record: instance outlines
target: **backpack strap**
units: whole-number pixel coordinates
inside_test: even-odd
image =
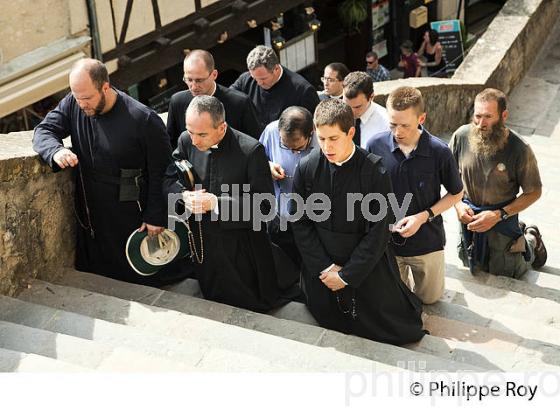
[[[377,172],[378,167],[383,174],[385,169],[380,162],[382,157],[372,153],[368,153],[365,161],[361,168],[360,179],[360,187],[362,194],[366,195],[370,192],[372,172]],[[365,233],[369,232],[369,225],[370,224],[366,223]]]
[[[369,187],[371,183],[371,172],[379,167],[382,168],[382,173],[384,173],[384,169],[381,164],[376,165],[381,161],[382,157],[372,153],[367,153],[366,161],[362,167],[361,171],[360,180],[360,186],[362,193],[369,193]]]
[[[320,150],[318,149],[312,152],[306,157],[304,173],[305,177],[305,193],[306,197],[304,199],[306,200],[312,192],[313,186],[315,179],[317,169],[319,164],[320,158]]]

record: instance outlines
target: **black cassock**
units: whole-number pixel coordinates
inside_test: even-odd
[[[361,212],[361,201],[347,202],[347,193],[379,193],[386,198],[391,189],[390,175],[383,168],[378,156],[373,163],[365,150],[357,147],[353,156],[340,166],[330,163],[318,149],[302,160],[294,178],[294,192],[306,199],[310,193],[322,193],[329,197],[331,202],[331,213],[329,218],[322,222],[313,222],[307,214],[293,224],[294,236],[303,259],[303,277],[309,310],[322,326],[346,333],[351,333],[374,340],[398,345],[418,341],[425,335],[421,318],[421,302],[406,286],[401,280],[396,262],[387,245],[390,233],[388,228],[389,222],[393,222],[392,212],[388,211],[385,217],[377,222],[369,222]],[[333,263],[342,266],[341,277],[349,286],[334,293],[319,280],[319,274]],[[372,200],[368,208],[371,215],[378,215],[380,207],[379,202]],[[353,217],[347,215],[347,203],[353,203]]]
[[[226,121],[231,127],[257,139],[259,138],[263,129],[257,116],[255,108],[250,98],[244,93],[216,84],[216,90],[213,96],[220,100],[224,106],[226,117]],[[171,140],[171,144],[173,149],[177,147],[177,142],[179,137],[186,129],[186,110],[194,97],[190,91],[186,90],[173,94],[169,105],[167,123],[167,130]]]
[[[255,193],[271,194],[274,202],[274,193],[271,174],[264,148],[258,141],[249,136],[228,127],[224,137],[217,147],[205,152],[199,151],[193,144],[187,132],[181,134],[177,148],[173,154],[175,160],[186,159],[193,164],[195,183],[218,197],[219,216],[212,220],[210,212],[203,214],[201,222],[202,236],[202,247],[199,241],[200,230],[193,214],[188,221],[194,233],[197,252],[204,255],[202,264],[195,263],[197,278],[205,298],[219,302],[253,310],[263,312],[287,303],[293,289],[283,291],[279,287],[272,247],[264,224],[260,225],[260,231],[254,230],[252,214],[245,220],[241,217],[248,211],[247,206],[251,207],[251,202],[243,201],[234,191],[236,185],[240,195],[244,195],[244,183],[249,185],[245,199],[251,199]],[[179,184],[175,167],[171,165],[166,173],[165,188],[169,193],[180,193],[185,189]],[[268,212],[270,205],[267,201],[263,206],[263,212]],[[234,218],[236,214],[242,218]]]
[[[139,283],[159,285],[180,280],[165,269],[150,277],[142,277],[132,270],[126,259],[125,246],[129,235],[143,223],[164,227],[167,222],[167,204],[161,188],[165,169],[171,161],[171,150],[164,123],[155,112],[118,90],[116,103],[110,111],[102,115],[87,117],[70,93],[45,118],[35,129],[33,147],[55,172],[61,170],[53,160],[54,154],[63,147],[61,139],[71,136],[72,150],[79,158],[79,168],[76,172],[75,209],[79,222],[77,228],[76,269],[100,274],[122,280]],[[119,179],[122,169],[140,169],[143,173],[139,204],[136,200],[119,201]],[[94,232],[93,238],[88,227],[90,221]]]
[[[304,77],[282,66],[283,73],[280,79],[270,89],[266,90],[259,86],[257,82],[252,78],[249,72],[242,73],[230,88],[237,90],[248,95],[252,100],[263,129],[272,121],[278,120],[283,110],[291,106],[300,106],[309,110],[312,114],[320,101],[316,90]]]

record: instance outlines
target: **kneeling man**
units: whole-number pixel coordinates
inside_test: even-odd
[[[315,150],[301,161],[294,177],[294,193],[300,195],[291,204],[294,236],[303,259],[303,278],[309,309],[317,321],[324,327],[386,343],[401,344],[415,342],[423,338],[420,301],[401,280],[394,256],[388,248],[389,221],[395,219],[386,204],[387,194],[392,191],[390,176],[383,167],[380,157],[368,152],[352,143],[355,130],[352,109],[337,98],[320,102],[315,112],[314,121],[320,150]],[[309,203],[322,198],[330,208],[318,215],[310,211]]]
[[[461,242],[459,246],[459,255],[465,266],[469,267],[472,273],[482,270],[497,275],[507,276],[519,279],[531,268],[538,269],[545,265],[547,252],[539,229],[534,225],[525,226],[518,218],[518,214],[528,208],[540,198],[542,191],[542,184],[536,158],[530,146],[519,137],[514,131],[505,126],[508,115],[506,96],[501,90],[488,88],[479,93],[475,98],[472,122],[459,128],[454,134],[450,142],[450,147],[457,161],[465,188],[465,197],[455,207],[461,228]]]
[[[225,112],[222,104],[217,98],[209,96],[198,96],[193,98],[186,112],[186,131],[181,134],[173,158],[177,161],[190,161],[196,190],[187,191],[181,183],[175,166],[171,163],[166,173],[163,190],[168,193],[182,193],[185,207],[195,214],[189,218],[189,224],[192,229],[191,248],[201,289],[207,299],[261,312],[277,307],[288,302],[278,285],[277,272],[270,242],[264,223],[253,222],[258,217],[257,213],[268,214],[271,203],[256,201],[256,197],[267,194],[274,202],[274,193],[269,165],[263,146],[253,138],[229,127],[225,121]],[[252,204],[262,205],[260,209],[252,208]]]

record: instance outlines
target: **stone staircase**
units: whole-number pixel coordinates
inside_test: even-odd
[[[436,371],[519,371],[560,369],[560,277],[550,273],[530,272],[523,281],[489,275],[473,276],[467,271],[448,264],[445,294],[438,303],[425,307],[424,322],[430,333],[417,343],[401,347],[376,342],[319,327],[302,303],[293,302],[265,315],[202,299],[198,283],[191,280],[163,289],[130,284],[74,270],[67,270],[57,279],[50,283],[35,279],[15,298],[0,295],[0,371],[27,371],[74,372],[95,371],[137,372],[249,372]]]

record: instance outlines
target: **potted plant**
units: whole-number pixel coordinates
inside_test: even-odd
[[[343,25],[349,33],[354,32],[360,32],[360,25],[367,20],[368,14],[368,0],[344,0],[338,7],[338,13]]]
[[[371,30],[368,30],[367,23],[369,15],[369,8],[372,0],[344,0],[338,6],[338,14],[342,25],[346,31],[346,64],[350,70],[364,70],[365,66],[364,59],[370,45],[370,40]]]

